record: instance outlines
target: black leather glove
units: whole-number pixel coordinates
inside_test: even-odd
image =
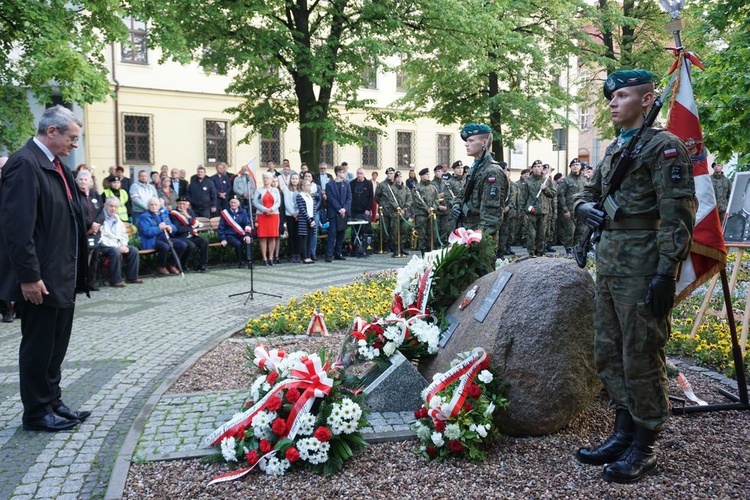
[[[651,304],[653,313],[655,316],[660,318],[668,315],[674,304],[676,285],[676,281],[673,277],[657,273],[652,278],[648,287],[645,299],[646,304]]]
[[[457,206],[454,206],[451,211],[451,215],[452,219],[457,220],[459,220],[462,214],[461,208]]]
[[[575,213],[579,220],[583,222],[587,226],[594,231],[599,231],[603,226],[605,218],[605,213],[595,208],[595,203],[590,202],[580,204],[575,208]]]

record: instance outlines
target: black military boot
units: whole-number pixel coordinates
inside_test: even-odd
[[[630,446],[633,440],[634,424],[632,417],[627,410],[621,409],[616,411],[616,415],[614,427],[614,433],[610,437],[597,447],[592,449],[584,448],[580,448],[576,453],[576,457],[580,462],[591,465],[602,465],[615,462],[623,456]]]
[[[645,476],[655,471],[657,464],[654,449],[654,444],[659,431],[650,430],[636,425],[632,443],[626,454],[616,461],[606,466],[603,471],[603,476],[606,481],[627,484],[636,482]]]

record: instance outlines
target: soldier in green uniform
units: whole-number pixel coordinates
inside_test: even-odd
[[[405,220],[408,210],[409,193],[403,182],[397,182],[396,178],[397,172],[391,167],[385,170],[387,178],[379,184],[375,194],[376,200],[383,210],[384,225],[387,229],[389,244],[389,248],[393,253],[394,258],[403,255],[407,255],[405,250],[408,236]],[[398,237],[400,233],[400,249],[398,243]]]
[[[583,190],[586,180],[581,171],[582,166],[577,157],[569,163],[569,174],[563,178],[558,187],[558,210],[561,215],[561,220],[560,230],[562,242],[565,248],[567,257],[572,259],[572,248],[576,243],[581,241],[585,232],[585,225],[581,223],[576,224],[576,220],[573,216],[574,212],[573,208],[575,196]]]
[[[680,265],[689,255],[695,218],[694,183],[690,155],[681,140],[669,132],[652,128],[644,132],[634,152],[634,160],[620,187],[605,202],[605,211],[596,210],[595,205],[610,182],[621,151],[637,132],[654,100],[653,75],[646,70],[616,71],[605,81],[604,94],[608,100],[613,123],[621,130],[618,139],[607,148],[603,159],[575,201],[574,214],[591,229],[602,229],[601,239],[596,247],[595,356],[597,370],[610,398],[610,407],[616,411],[614,434],[598,447],[579,449],[576,455],[580,462],[595,465],[604,465],[603,478],[608,481],[631,484],[657,468],[653,445],[669,414],[667,374],[665,364],[665,345],[669,336],[671,315]]]
[[[455,227],[455,222],[451,217],[450,209],[453,203],[453,192],[448,182],[443,180],[443,170],[442,165],[437,165],[434,169],[434,174],[432,183],[437,192],[437,201],[438,203],[436,212],[439,230],[439,240],[443,246],[448,246],[448,237]]]
[[[543,256],[546,248],[551,202],[546,200],[553,200],[556,194],[556,186],[550,177],[542,175],[543,168],[541,160],[535,160],[532,165],[531,174],[525,181],[520,191],[520,206],[523,211],[526,225],[526,246],[530,256]]]
[[[524,219],[524,207],[520,207],[520,194],[524,184],[530,173],[530,169],[522,169],[519,180],[515,182],[518,189],[517,220],[515,232],[513,236],[513,244],[516,245],[525,246],[526,223]]]
[[[475,159],[471,168],[471,172],[463,193],[454,199],[451,215],[459,224],[468,229],[481,229],[485,235],[490,236],[497,241],[497,235],[501,225],[503,209],[508,187],[508,180],[490,154],[492,139],[492,131],[490,127],[484,124],[477,124],[469,123],[462,128],[461,137],[464,141],[467,154]]]
[[[723,164],[716,162],[712,163],[713,173],[711,177],[713,187],[720,220],[723,224],[728,205],[728,201],[731,193],[732,182],[723,174]]]
[[[415,216],[415,226],[419,234],[417,249],[423,253],[437,248],[437,239],[438,235],[434,217],[435,212],[438,206],[438,194],[434,185],[429,179],[429,169],[425,168],[419,171],[419,181],[414,192],[412,199],[412,205]]]
[[[515,234],[518,221],[518,201],[519,189],[516,183],[510,181],[510,173],[506,162],[499,162],[500,167],[508,180],[508,193],[506,196],[503,220],[500,231],[498,256],[506,255],[511,256],[516,255],[511,249],[511,242],[514,234]]]
[[[464,166],[461,160],[458,160],[452,164],[453,173],[450,179],[446,181],[447,185],[452,197],[454,198],[462,193],[465,187],[467,177],[464,171]]]

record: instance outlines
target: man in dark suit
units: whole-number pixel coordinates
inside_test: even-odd
[[[177,197],[183,196],[187,196],[188,187],[189,187],[187,180],[180,178],[180,170],[176,168],[173,168],[170,173],[171,176],[170,179],[172,183],[172,187]]]
[[[326,247],[326,262],[331,262],[333,257],[337,260],[345,260],[342,254],[342,248],[348,219],[351,214],[351,203],[352,197],[350,184],[346,179],[346,172],[344,168],[338,165],[334,169],[336,177],[334,182],[328,182],[325,189],[327,204],[327,212],[329,223],[327,244]]]
[[[61,365],[65,357],[72,328],[77,285],[86,291],[87,275],[85,225],[82,209],[82,195],[68,169],[63,167],[59,157],[68,155],[77,144],[82,125],[72,112],[59,105],[46,110],[39,124],[37,135],[28,141],[23,148],[11,156],[4,170],[0,190],[0,299],[16,301],[20,313],[22,337],[19,353],[20,390],[24,410],[23,429],[55,432],[72,428],[87,418],[91,412],[70,410],[61,399]]]

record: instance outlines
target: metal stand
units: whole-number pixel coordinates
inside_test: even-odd
[[[383,250],[384,233],[383,228],[384,223],[383,214],[383,210],[381,206],[378,206],[379,218],[378,217],[379,229],[379,251],[374,253],[381,254],[388,253]]]
[[[260,292],[254,290],[254,268],[252,252],[252,241],[250,244],[246,244],[248,251],[248,257],[250,269],[250,290],[243,292],[234,293],[229,295],[230,298],[236,296],[248,294],[244,302],[243,301],[243,306],[247,304],[248,300],[254,300],[254,294],[264,295],[272,297],[281,298],[281,295],[268,293]]]
[[[397,240],[396,244],[397,254],[393,256],[399,258],[404,258],[401,239],[402,239],[401,230],[402,210],[399,206],[397,209],[397,226],[396,224],[397,231]]]
[[[722,269],[720,273],[721,278],[728,323],[730,331],[732,343],[732,350],[738,389],[738,396],[735,395],[723,389],[717,391],[733,403],[716,404],[697,406],[691,406],[673,407],[672,412],[676,414],[701,413],[703,412],[737,410],[750,410],[750,404],[748,400],[748,394],[742,350],[739,344],[732,306],[729,285],[727,277],[726,270]]]

